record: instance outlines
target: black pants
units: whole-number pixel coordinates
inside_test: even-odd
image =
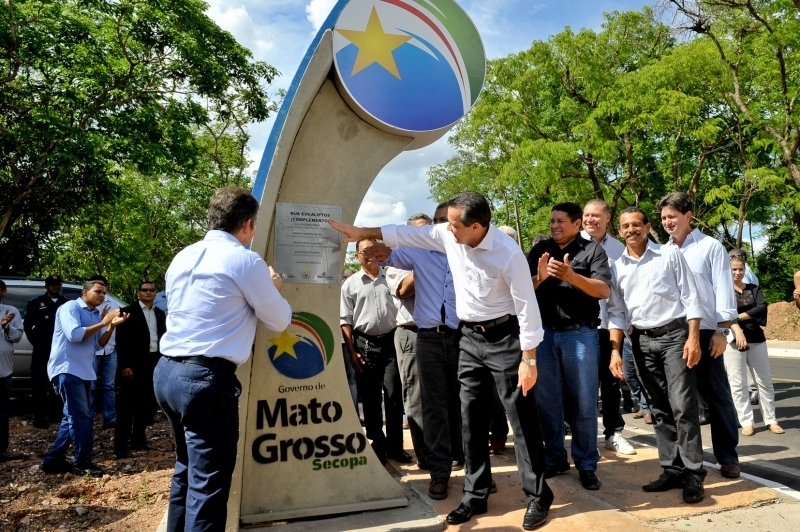
[[[133,377],[129,378],[119,376],[116,381],[120,389],[116,402],[117,416],[115,431],[115,449],[118,454],[127,452],[128,440],[133,447],[139,447],[146,443],[146,427],[157,411],[158,405],[156,401],[154,390],[153,372],[160,355],[156,352],[146,355],[149,359],[147,365],[135,369]]]
[[[38,348],[34,347],[31,359],[31,380],[33,400],[34,422],[47,421],[48,417],[54,422],[59,422],[62,416],[63,404],[59,397],[56,395],[52,385],[47,375],[47,365],[50,354],[49,345],[47,349]]]
[[[367,438],[371,440],[372,448],[381,462],[385,461],[387,454],[397,454],[403,451],[402,423],[403,419],[403,402],[402,387],[394,344],[394,330],[375,341],[355,332],[355,348],[361,355],[364,361],[361,373],[357,373],[357,382],[358,392],[362,405]],[[385,409],[386,421],[386,431],[384,435],[382,403]]]
[[[513,318],[480,334],[463,324],[460,344],[459,379],[461,386],[461,394],[466,473],[462,502],[471,505],[488,498],[491,480],[488,440],[489,425],[493,415],[492,386],[496,385],[498,394],[505,408],[514,434],[517,463],[523,490],[529,499],[537,500],[543,509],[550,509],[554,495],[544,479],[545,458],[543,441],[533,389],[523,396],[521,388],[517,387],[521,352],[518,320]]]
[[[663,469],[672,474],[705,476],[706,472],[703,466],[703,455],[697,401],[695,368],[689,369],[682,357],[688,334],[686,328],[671,331],[659,337],[651,338],[634,329],[631,337],[633,354],[642,384],[646,390],[655,430],[660,464]]]
[[[427,461],[431,477],[450,478],[452,461],[464,461],[462,438],[461,403],[459,394],[460,388],[458,377],[460,331],[443,327],[438,331],[434,329],[421,329],[417,335],[417,354],[422,402],[424,440],[430,451]]]
[[[611,351],[610,334],[608,329],[598,329],[600,351],[598,361],[598,374],[600,386],[600,393],[602,404],[602,418],[604,430],[603,435],[607,438],[624,429],[625,423],[620,410],[620,399],[621,393],[620,380],[613,376],[610,370]]]
[[[703,329],[700,333],[700,340],[702,355],[697,367],[698,399],[702,398],[707,406],[712,438],[713,452],[719,464],[739,463],[737,448],[739,442],[738,419],[722,354],[715,359],[710,353],[710,343],[715,331]]]

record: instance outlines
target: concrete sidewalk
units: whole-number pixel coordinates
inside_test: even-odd
[[[655,449],[636,445],[637,455],[623,456],[605,449],[599,439],[601,458],[597,473],[603,484],[599,491],[591,492],[581,487],[576,469],[547,481],[555,493],[555,501],[543,530],[550,532],[577,532],[585,530],[634,532],[661,530],[678,530],[741,532],[771,532],[800,529],[800,501],[745,479],[731,480],[722,478],[717,469],[710,468],[705,484],[707,498],[699,504],[689,505],[683,502],[680,490],[651,494],[643,492],[640,486],[658,477],[661,471]],[[379,512],[369,512],[326,519],[307,520],[261,528],[247,528],[264,532],[298,532],[302,531],[329,532],[349,530],[370,531],[468,531],[472,530],[519,531],[525,510],[525,496],[521,489],[514,456],[514,445],[510,442],[504,454],[492,457],[492,470],[499,492],[490,496],[488,513],[459,526],[447,525],[444,520],[447,514],[458,506],[463,485],[463,471],[455,472],[451,478],[449,496],[446,500],[435,501],[427,497],[428,474],[413,465],[391,463],[390,467],[409,494],[410,504],[408,508]],[[412,448],[406,430],[406,450]]]
[[[791,341],[787,341],[767,340],[768,357],[787,358],[800,358],[800,342]]]

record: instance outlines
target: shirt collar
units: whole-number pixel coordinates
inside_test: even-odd
[[[498,229],[492,224],[490,224],[489,229],[486,234],[482,240],[474,249],[479,249],[490,250],[494,247],[495,233]]]
[[[583,238],[588,240],[598,242],[584,229],[583,228],[580,232],[580,236],[584,237]],[[609,233],[606,231],[604,235],[604,236],[599,243],[601,245],[605,245],[605,244],[609,237]]]
[[[241,246],[241,242],[233,235],[225,231],[219,230],[209,230],[206,234],[203,240],[206,241],[225,241],[237,244],[237,245]]]
[[[683,243],[685,247],[685,245],[690,239],[696,243],[700,241],[702,234],[697,228],[694,228],[687,236]],[[670,236],[668,242],[668,243],[676,246],[677,248],[677,243],[675,243],[673,238],[674,237]]]
[[[143,311],[154,311],[152,310],[156,307],[150,308],[148,309],[146,305],[140,300],[138,300],[138,302]]]
[[[640,260],[649,252],[659,255],[662,253],[661,246],[652,241],[648,239],[646,248],[642,256],[638,259],[634,259],[629,253],[627,245],[626,245],[624,250],[622,256],[627,258],[630,261],[636,261]]]
[[[77,301],[78,305],[83,308],[90,312],[95,312],[95,311],[99,312],[98,306],[93,309],[89,309],[88,305],[82,298],[82,296],[75,300]]]
[[[366,277],[372,281],[372,280],[363,268],[361,268],[357,274],[363,276],[361,277]],[[380,278],[381,277],[385,276],[385,272],[383,267],[379,267],[379,271],[376,280]]]

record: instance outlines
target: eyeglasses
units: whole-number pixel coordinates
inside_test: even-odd
[[[433,220],[435,224],[444,223],[448,223],[449,221],[447,217],[441,217],[437,218],[434,218]]]
[[[154,288],[140,288],[139,291],[142,292],[156,292],[156,289]]]

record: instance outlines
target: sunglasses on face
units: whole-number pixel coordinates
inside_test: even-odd
[[[444,217],[440,217],[438,218],[434,218],[433,220],[435,224],[443,223],[447,223],[448,222],[448,218]]]
[[[142,292],[154,292],[157,290],[154,288],[140,288],[139,291]]]

